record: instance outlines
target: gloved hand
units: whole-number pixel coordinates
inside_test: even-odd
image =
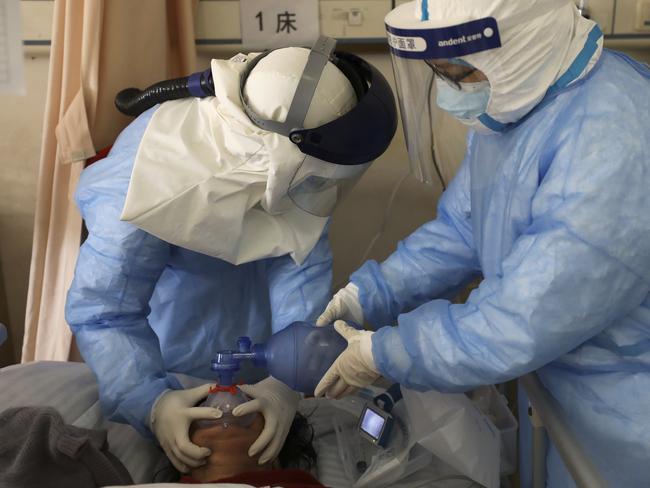
[[[372,332],[353,328],[342,320],[338,320],[334,324],[335,330],[348,341],[348,346],[338,357],[320,381],[315,390],[316,397],[325,395],[329,398],[338,398],[352,393],[358,388],[364,387],[374,382],[380,375],[376,368],[372,352]]]
[[[232,412],[234,416],[243,416],[251,413],[260,412],[264,418],[264,428],[259,436],[249,449],[248,455],[252,457],[265,449],[259,459],[259,464],[264,464],[271,460],[276,458],[280,451],[288,434],[294,418],[301,395],[271,376],[253,385],[239,385],[240,390],[253,399],[236,407]]]
[[[317,320],[316,325],[320,327],[328,325],[340,319],[345,320],[359,324],[363,324],[364,320],[363,311],[359,301],[359,288],[353,283],[348,283],[348,285],[337,292],[329,303],[324,311]]]
[[[219,409],[210,407],[194,407],[197,403],[208,396],[211,385],[207,384],[195,388],[184,390],[169,390],[161,394],[152,407],[150,418],[150,427],[170,461],[181,472],[186,473],[192,468],[197,467],[205,463],[205,458],[211,454],[210,449],[197,446],[190,441],[189,430],[192,421],[202,419],[216,419],[221,417],[222,413]]]

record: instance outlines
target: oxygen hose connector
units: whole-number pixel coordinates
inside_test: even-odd
[[[203,98],[209,96],[215,96],[214,85],[211,68],[203,71],[194,73],[189,76],[159,82],[142,90],[135,88],[128,88],[119,92],[115,99],[115,105],[120,112],[126,115],[137,116],[157,104],[165,101],[193,97]]]
[[[246,336],[238,337],[237,344],[237,350],[228,350],[218,351],[211,363],[211,369],[217,373],[219,386],[229,386],[233,385],[234,377],[241,367],[241,361],[250,360],[257,366],[259,362],[256,357],[255,346],[251,352],[252,343],[250,338]]]

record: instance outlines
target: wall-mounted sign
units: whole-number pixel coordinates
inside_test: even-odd
[[[24,60],[22,47],[20,5],[19,0],[0,0],[0,93],[25,94],[24,77]]]
[[[291,46],[311,46],[319,35],[319,19],[318,0],[240,0],[240,7],[242,42],[245,48],[254,49],[268,49]]]

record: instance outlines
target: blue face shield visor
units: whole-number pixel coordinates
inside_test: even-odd
[[[388,147],[395,133],[397,124],[397,111],[391,88],[381,73],[371,65],[353,54],[333,51],[336,41],[322,36],[312,48],[284,122],[262,119],[248,105],[243,94],[247,78],[255,67],[270,51],[262,54],[249,62],[240,79],[240,100],[249,118],[260,128],[287,136],[305,156],[288,189],[288,195],[297,206],[308,213],[323,217],[330,215],[334,208],[368,168]],[[323,70],[327,62],[331,62],[349,79],[357,98],[357,104],[344,115],[326,124],[313,128],[304,128],[304,121]]]
[[[269,53],[264,53],[249,62],[240,79],[240,100],[248,116],[258,127],[287,136],[304,154],[320,160],[338,165],[363,165],[379,157],[389,146],[397,127],[397,111],[392,91],[387,81],[375,67],[353,54],[333,51],[336,41],[322,36],[311,49],[307,63],[304,69],[286,118],[284,122],[262,119],[247,105],[243,91],[248,76],[262,58]],[[349,80],[355,91],[358,102],[349,112],[331,122],[315,128],[305,128],[303,124],[323,69],[328,61],[333,63]]]

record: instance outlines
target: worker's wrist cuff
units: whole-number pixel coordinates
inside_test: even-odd
[[[347,306],[348,310],[348,318],[352,321],[359,325],[363,325],[364,321],[363,309],[362,308],[359,299],[359,289],[357,285],[351,282],[339,291],[341,298]]]
[[[152,405],[148,418],[148,425],[149,429],[153,432],[153,428],[155,419],[155,412],[158,405],[163,396],[168,392],[173,390],[167,389],[165,389],[157,396]]]
[[[361,358],[367,366],[374,371],[378,372],[374,359],[372,351],[372,339],[374,332],[366,331],[362,333],[360,344],[360,352]]]

